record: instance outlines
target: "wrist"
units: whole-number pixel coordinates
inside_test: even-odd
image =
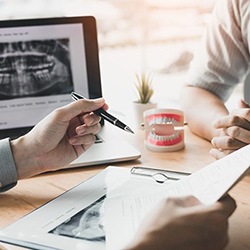
[[[36,163],[35,159],[34,154],[31,153],[30,150],[32,147],[27,144],[25,136],[23,136],[11,141],[11,145],[13,156],[15,163],[19,179],[22,179],[27,178],[35,174],[33,170],[37,168],[35,167]]]

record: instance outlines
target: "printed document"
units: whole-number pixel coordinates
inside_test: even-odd
[[[203,204],[211,204],[215,202],[228,192],[231,187],[238,181],[249,168],[250,162],[250,144],[221,159],[216,161],[196,172],[178,181],[173,182],[169,185],[159,185],[152,189],[143,186],[127,195],[122,195],[118,196],[117,193],[122,194],[128,183],[123,184],[114,191],[116,195],[111,192],[107,195],[105,206],[105,215],[104,220],[106,236],[106,249],[113,250],[124,249],[134,237],[141,221],[149,211],[156,207],[158,202],[164,198],[173,196],[175,197],[188,195],[192,195],[199,199]]]

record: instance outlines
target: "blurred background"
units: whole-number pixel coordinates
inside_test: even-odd
[[[153,84],[155,91],[153,98],[159,103],[159,106],[168,106],[177,105],[179,91],[185,80],[186,73],[198,43],[211,16],[212,10],[216,0],[69,0],[0,0],[0,19],[7,19],[64,16],[91,15],[95,16],[97,20],[98,36],[99,42],[101,71],[103,88],[103,94],[108,102],[117,105],[119,102],[124,101],[121,93],[127,93],[126,97],[132,100],[136,99],[134,86],[135,78],[135,74],[143,70],[153,75]]]
[[[0,0],[0,19],[9,19],[37,17],[64,16],[81,15],[94,15],[98,21],[98,25],[100,48],[113,48],[123,46],[131,46],[179,42],[184,42],[184,40],[195,40],[199,39],[210,16],[215,0],[144,0],[46,0]]]

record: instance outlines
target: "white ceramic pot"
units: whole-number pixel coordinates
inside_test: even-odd
[[[150,102],[145,104],[137,102],[133,102],[133,109],[135,124],[139,127],[143,127],[142,125],[144,121],[143,115],[144,111],[155,108],[157,107],[157,103]]]

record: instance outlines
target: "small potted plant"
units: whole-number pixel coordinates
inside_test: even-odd
[[[136,80],[135,84],[138,94],[139,99],[138,97],[137,103],[145,104],[149,103],[154,92],[154,91],[152,87],[152,78],[151,78],[144,73],[143,72],[139,75],[140,74],[136,74]]]
[[[140,126],[143,122],[143,112],[147,110],[152,108],[156,108],[157,104],[151,101],[154,91],[152,85],[152,81],[153,83],[152,77],[143,72],[141,73],[136,74],[136,79],[135,86],[137,94],[137,101],[134,102],[135,112],[136,117],[136,121]]]

